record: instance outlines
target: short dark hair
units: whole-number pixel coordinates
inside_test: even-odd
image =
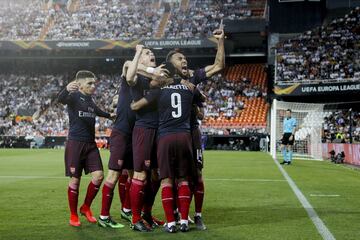
[[[143,49],[144,50],[149,50],[153,52],[153,50],[149,47],[144,46]]]
[[[81,79],[92,78],[96,79],[96,77],[94,73],[90,71],[86,70],[81,70],[77,72],[76,75],[75,80],[77,81]]]
[[[181,53],[182,54],[181,50],[178,48],[172,50],[167,54],[166,58],[166,62],[170,62],[171,57],[175,54],[177,53]]]
[[[291,113],[292,112],[291,109],[288,109],[285,111],[289,111]]]

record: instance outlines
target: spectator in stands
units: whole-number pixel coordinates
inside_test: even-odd
[[[168,4],[159,5],[159,1],[151,0],[134,0],[130,1],[114,0],[81,0],[78,8],[69,8],[64,4],[56,4],[49,6],[46,0],[14,0],[0,2],[0,40],[35,40],[44,38],[51,40],[70,40],[85,39],[89,40],[106,39],[117,39],[128,40],[153,38],[159,29],[161,20],[165,11],[171,12],[164,33],[165,38],[195,38],[211,36],[214,29],[218,28],[221,19],[238,20],[253,17],[263,17],[266,1],[228,0],[215,1],[211,0],[188,1],[188,6],[180,6],[179,2],[172,3],[170,9]]]
[[[360,19],[360,8],[356,8],[342,18],[336,19],[329,24],[304,33],[296,38],[290,39],[278,45],[277,52],[277,75],[278,81],[293,81],[316,80],[341,80],[360,76],[360,52],[356,46],[360,39],[360,33],[359,29]]]
[[[350,143],[350,132],[352,137],[353,142],[359,142],[360,123],[359,112],[357,111],[353,111],[351,116],[352,120],[352,125],[350,129],[350,112],[345,110],[341,111],[337,111],[324,118],[323,128],[323,132],[322,141],[329,143],[333,142]],[[351,133],[350,131],[351,128]]]

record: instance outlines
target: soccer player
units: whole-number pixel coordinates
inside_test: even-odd
[[[61,104],[66,104],[68,112],[70,125],[68,137],[65,150],[65,164],[66,176],[70,177],[68,189],[68,199],[71,214],[69,224],[76,227],[81,226],[77,211],[79,187],[83,169],[86,174],[91,173],[92,179],[88,186],[85,200],[80,209],[80,213],[84,215],[89,222],[96,223],[96,219],[91,212],[90,206],[98,191],[103,179],[103,168],[99,152],[95,142],[95,116],[110,118],[114,116],[101,110],[96,106],[91,97],[95,90],[95,76],[92,72],[86,71],[79,71],[76,75],[76,80],[70,83],[59,93],[58,100]]]
[[[175,220],[173,210],[174,202],[173,183],[176,178],[178,185],[179,208],[181,215],[181,223],[180,230],[184,232],[188,231],[188,216],[190,200],[190,194],[189,184],[186,177],[190,175],[190,165],[193,163],[192,158],[192,151],[190,129],[190,116],[193,94],[186,85],[173,83],[175,84],[163,87],[161,90],[153,90],[138,101],[131,104],[132,110],[140,111],[143,107],[156,101],[158,102],[159,120],[158,136],[159,134],[157,155],[159,166],[162,189],[162,201],[167,221],[165,228],[166,232],[176,232]]]
[[[134,173],[131,184],[130,193],[132,216],[132,223],[131,228],[136,231],[146,232],[151,231],[155,223],[151,214],[152,208],[156,194],[160,186],[160,182],[158,178],[157,170],[156,151],[156,134],[158,126],[158,116],[157,103],[153,102],[136,113],[136,119],[132,137]],[[150,85],[151,79],[136,73],[139,64],[152,69],[156,66],[155,57],[152,51],[139,44],[136,48],[136,53],[133,60],[133,64],[130,64],[126,77],[128,83],[131,87],[131,93],[133,100],[137,101],[143,97],[146,92],[150,90]],[[140,215],[143,209],[143,216]],[[150,227],[145,224],[148,223]]]
[[[201,141],[201,131],[199,125],[199,120],[202,120],[204,117],[204,108],[203,104],[205,101],[205,96],[199,91],[195,91],[194,96],[192,110],[191,112],[190,125],[192,139],[193,153],[193,158],[195,162],[196,172],[193,181],[193,189],[192,189],[194,196],[195,208],[195,212],[194,221],[198,230],[206,230],[206,226],[203,222],[201,211],[202,213],[202,208],[204,196],[204,183],[202,175],[203,161],[204,161],[203,157],[203,153]]]
[[[131,136],[135,121],[135,113],[130,108],[130,104],[132,100],[130,93],[130,89],[126,81],[126,66],[124,64],[118,96],[116,111],[116,119],[113,126],[110,138],[110,157],[108,165],[109,170],[102,190],[102,202],[101,213],[97,224],[102,227],[119,228],[125,227],[123,225],[118,223],[113,220],[110,215],[110,210],[113,197],[113,192],[117,182],[118,182],[120,175],[125,175],[121,182],[125,188],[125,193],[119,193],[125,195],[126,193],[126,183],[124,183],[127,179],[127,175],[123,174],[122,173],[124,169],[128,170],[132,170],[132,155]],[[126,196],[122,196],[122,202],[121,217],[128,219],[132,218],[129,212],[123,209],[126,201]],[[119,192],[121,186],[119,182]]]
[[[130,108],[130,104],[132,100],[130,93],[130,89],[126,79],[127,69],[136,70],[137,61],[128,61],[124,63],[122,72],[120,88],[118,92],[117,99],[115,99],[116,113],[117,117],[114,124],[110,139],[110,157],[108,166],[109,170],[107,176],[102,192],[102,203],[101,214],[98,223],[101,227],[120,228],[124,226],[115,222],[110,216],[110,210],[113,197],[114,188],[118,180],[119,195],[121,202],[121,217],[131,222],[132,217],[130,199],[130,185],[133,172],[132,134],[133,129],[135,122],[135,113]],[[139,44],[137,47],[137,52],[141,52],[143,47]],[[158,75],[162,73],[160,69]],[[150,83],[155,85],[158,83]]]
[[[283,122],[283,136],[281,142],[281,148],[283,156],[283,162],[280,164],[285,164],[290,165],[292,161],[292,156],[293,152],[292,151],[292,147],[294,143],[295,132],[297,123],[297,121],[295,118],[291,117],[291,110],[289,109],[287,110],[286,111],[286,115]]]

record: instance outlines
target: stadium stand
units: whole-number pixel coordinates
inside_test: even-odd
[[[211,36],[213,31],[218,27],[221,19],[238,20],[253,17],[262,17],[263,15],[266,1],[251,1],[243,0],[239,1],[229,0],[216,1],[206,0],[200,0],[196,1],[189,1],[186,7],[174,7],[172,8],[168,24],[165,30],[165,38],[178,38],[201,37],[206,37]]]
[[[322,141],[329,143],[333,142],[344,143],[350,143],[350,114],[349,110],[341,110],[343,111],[327,112],[327,113],[323,120],[323,128]],[[352,114],[352,124],[351,131],[353,139],[353,142],[360,142],[360,113],[355,111]]]
[[[146,0],[148,1],[140,0],[126,2],[118,0],[110,1],[98,0],[100,1],[82,1],[78,11],[72,13],[62,8],[55,12],[55,21],[54,25],[48,33],[46,39],[57,40],[94,39],[121,39],[126,40],[153,37],[158,27],[163,10],[153,6],[154,1]]]
[[[0,40],[35,40],[39,38],[43,27],[47,20],[51,16],[50,12],[44,9],[43,1],[35,0],[16,0],[12,1],[0,1]]]
[[[206,103],[205,119],[202,126],[207,132],[216,132],[216,129],[240,129],[242,133],[255,129],[262,134],[265,130],[269,105],[265,100],[267,94],[267,90],[265,86],[266,80],[266,74],[263,64],[242,64],[226,68],[224,75],[218,74],[213,81],[207,83],[201,86],[201,90],[208,95],[208,99]]]
[[[165,3],[155,0],[143,0],[125,1],[115,0],[111,1],[99,0],[82,0],[72,1],[67,5],[56,4],[49,6],[46,1],[36,0],[27,1],[23,0],[1,2],[0,17],[0,40],[82,40],[115,39],[128,40],[152,38],[183,38],[206,37],[211,36],[212,31],[219,25],[220,19],[240,20],[246,18],[256,18],[263,17],[266,1],[243,0],[239,1],[231,0],[216,1],[212,0],[180,1],[182,3]]]
[[[336,80],[360,78],[360,53],[359,49],[360,33],[360,8],[356,8],[342,18],[335,19],[329,24],[304,33],[297,37],[280,43],[277,49],[277,78],[279,82],[284,81],[289,82],[293,81]]]

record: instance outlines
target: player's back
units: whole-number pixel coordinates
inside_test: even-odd
[[[136,116],[135,126],[139,126],[148,128],[152,128],[156,129],[158,126],[158,118],[159,118],[158,114],[157,103],[156,101],[152,101],[150,104],[135,112]],[[138,75],[137,82],[135,86],[131,87],[130,91],[132,98],[132,100],[137,101],[143,97],[146,97],[150,91],[151,93],[149,82],[150,84],[150,79],[140,75]]]
[[[185,85],[179,84],[171,85],[164,87],[160,90],[160,94],[158,100],[159,122],[159,127],[158,131],[160,136],[165,135],[169,133],[184,132],[190,132],[190,118],[193,98],[193,94]]]
[[[130,88],[126,81],[126,80],[123,76],[121,79],[121,83],[118,96],[118,101],[116,113],[117,116],[114,124],[114,128],[124,132],[124,133],[129,134],[131,133],[135,123],[135,112],[132,111],[130,107],[131,101],[132,103],[132,98],[130,92]]]

